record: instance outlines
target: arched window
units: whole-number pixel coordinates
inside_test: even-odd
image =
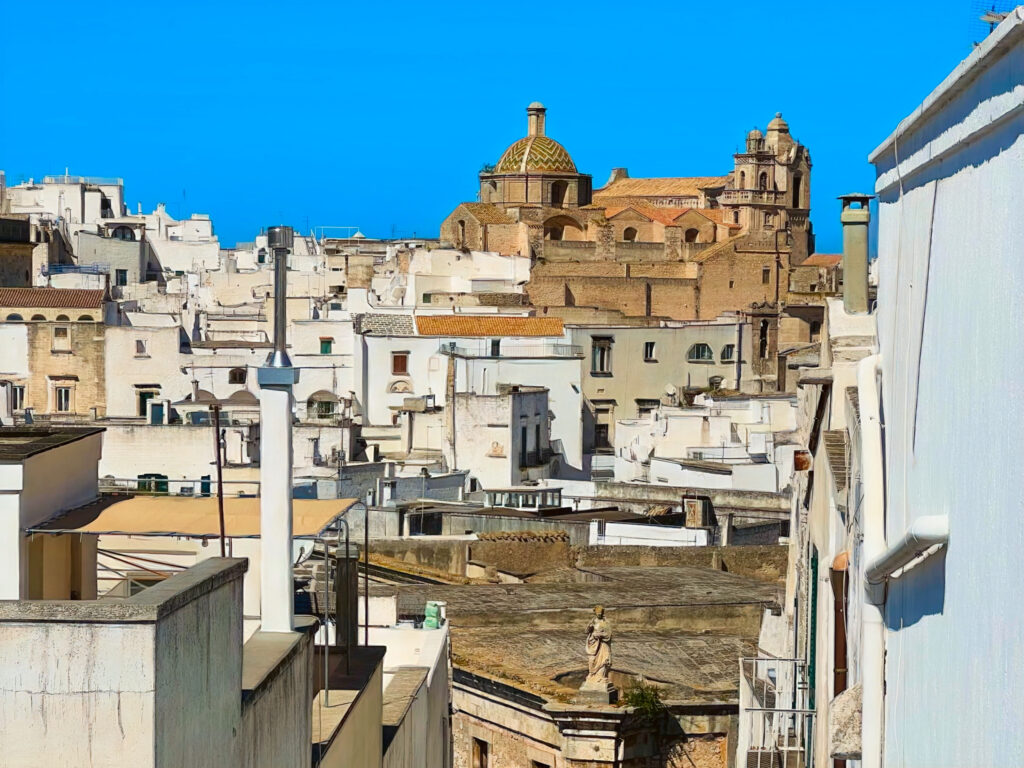
[[[20,314],[12,313],[7,316],[6,320],[9,322],[22,322],[23,318]]]
[[[745,176],[745,172],[741,171],[739,175],[739,189],[744,189],[746,184]]]
[[[466,240],[466,228],[464,220],[458,220],[458,245],[464,245]]]
[[[551,186],[551,207],[563,207],[566,199],[568,183],[562,179],[554,182]]]
[[[79,316],[78,321],[81,322],[92,322],[95,320],[91,315],[86,314]]]
[[[623,232],[623,241],[630,242],[636,241],[637,235],[637,229],[632,227],[626,227]]]
[[[685,231],[684,238],[686,243],[696,243],[698,239],[699,235],[699,231],[695,228],[690,228]]]
[[[768,335],[769,325],[767,320],[761,320],[759,327],[759,358],[763,359],[767,356],[768,340]]]
[[[36,314],[32,316],[31,320],[34,321],[45,321],[46,319],[44,315],[38,314]]]
[[[111,236],[115,239],[126,241],[133,241],[136,239],[134,231],[130,227],[124,226],[118,226],[112,231]]]
[[[262,264],[266,262],[267,250],[264,248],[260,248],[257,253],[257,263]]]
[[[339,400],[335,394],[322,390],[311,395],[307,401],[307,418],[312,419],[320,419],[331,418],[337,413],[338,409]]]
[[[698,362],[702,363],[709,362],[713,362],[714,358],[712,349],[707,343],[696,343],[691,346],[688,352],[687,359],[690,362]]]
[[[244,385],[246,383],[247,375],[247,369],[243,368],[234,368],[229,371],[229,376],[228,380],[229,384],[240,384]]]
[[[735,344],[725,344],[721,351],[721,360],[723,363],[728,362],[733,362],[735,357]]]
[[[739,210],[738,209],[733,211],[733,223],[735,224],[739,224],[740,214]]]
[[[794,174],[793,181],[793,185],[792,208],[799,208],[803,207],[801,204],[801,197],[802,175],[800,172]]]
[[[761,172],[759,176],[758,182],[758,186],[759,190],[764,191],[768,190],[768,177],[766,172]]]
[[[56,317],[56,321],[61,322],[67,322],[69,321],[69,317],[67,315],[61,314]]]

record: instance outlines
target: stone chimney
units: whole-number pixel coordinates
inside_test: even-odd
[[[604,186],[608,186],[621,179],[625,179],[629,178],[628,169],[623,167],[619,168],[613,168],[607,182]]]
[[[847,313],[864,314],[868,312],[868,237],[870,217],[869,202],[873,196],[864,194],[850,194],[838,197],[842,202],[841,222],[843,229],[843,292],[844,308]]]
[[[533,102],[527,107],[528,119],[528,136],[545,136],[545,118],[546,108],[539,102]]]

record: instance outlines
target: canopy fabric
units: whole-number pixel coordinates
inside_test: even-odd
[[[137,496],[105,507],[91,522],[76,528],[49,530],[90,534],[109,534],[169,536],[216,537],[220,532],[218,502],[215,497],[190,498],[186,497]],[[295,499],[293,503],[293,537],[302,538],[318,537],[339,516],[357,503],[357,499],[340,499],[318,500]],[[260,498],[224,498],[225,531],[228,537],[258,537],[260,533]]]

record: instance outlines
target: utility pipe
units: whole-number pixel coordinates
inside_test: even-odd
[[[927,556],[930,549],[947,544],[949,536],[949,523],[947,515],[928,515],[915,518],[901,539],[874,559],[867,561],[865,576],[866,582],[870,585],[884,585],[885,581],[897,570],[905,566],[920,556]]]
[[[862,551],[864,562],[874,563],[886,553],[885,530],[885,500],[883,450],[878,377],[881,371],[882,357],[876,354],[865,358],[858,364],[857,381],[862,427],[861,441],[863,498],[862,524],[863,536]],[[885,629],[883,617],[884,585],[865,583],[866,592],[861,625],[862,687],[863,692],[862,707],[861,768],[881,768],[884,722],[884,663]]]

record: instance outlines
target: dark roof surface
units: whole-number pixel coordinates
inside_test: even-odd
[[[19,462],[29,457],[105,431],[103,427],[36,427],[19,426],[15,427],[0,427],[0,463]]]

